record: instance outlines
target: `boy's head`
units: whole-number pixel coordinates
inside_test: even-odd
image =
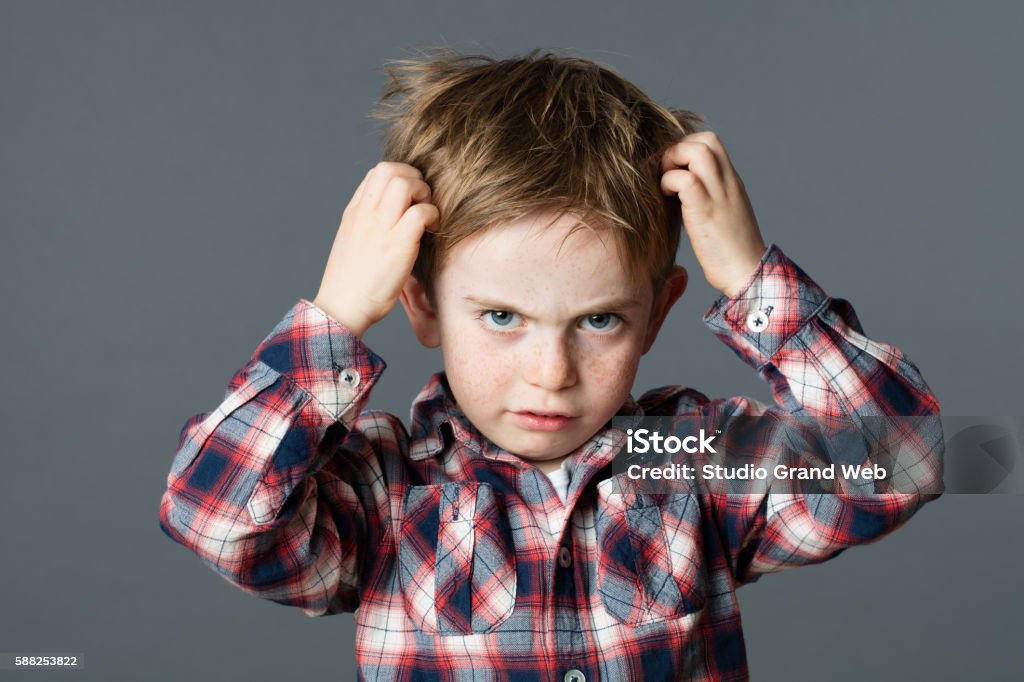
[[[534,461],[555,460],[582,444],[606,423],[629,394],[640,356],[648,350],[668,309],[685,288],[686,272],[674,264],[681,223],[679,200],[661,193],[659,165],[664,150],[704,119],[689,111],[664,109],[625,79],[591,61],[534,51],[524,57],[504,60],[458,54],[444,49],[426,59],[393,61],[378,117],[392,121],[384,140],[384,159],[410,164],[422,172],[441,216],[435,234],[424,233],[419,256],[401,298],[419,339],[428,346],[442,346],[449,385],[462,410],[485,436],[504,448]],[[526,412],[561,412],[570,419],[536,419]]]
[[[385,69],[389,78],[374,117],[390,122],[383,139],[383,160],[407,163],[422,171],[441,217],[435,233],[424,235],[413,273],[432,297],[433,283],[451,247],[475,233],[540,212],[573,213],[589,228],[607,230],[631,277],[651,277],[657,289],[673,266],[680,237],[681,212],[678,199],[660,192],[659,160],[668,146],[694,131],[703,118],[689,110],[664,108],[623,77],[592,61],[535,50],[523,57],[500,60],[480,55],[461,55],[444,47],[420,59],[394,60]]]

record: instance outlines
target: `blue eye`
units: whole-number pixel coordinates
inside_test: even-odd
[[[608,313],[602,313],[588,316],[582,319],[584,326],[594,331],[599,331],[604,332],[609,331],[617,327],[621,321],[618,316]]]
[[[508,329],[517,326],[514,322],[519,315],[508,311],[486,311],[482,317],[492,326],[497,328]]]

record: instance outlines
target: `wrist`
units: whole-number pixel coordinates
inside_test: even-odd
[[[757,244],[750,250],[749,255],[741,265],[737,265],[732,268],[729,276],[721,286],[712,285],[726,296],[732,298],[748,286],[752,278],[760,267],[763,258],[767,249],[762,240],[758,240]]]
[[[361,338],[373,323],[363,316],[342,306],[337,305],[318,294],[311,302],[317,307],[351,332],[356,338]]]
[[[746,287],[757,270],[759,265],[759,261],[751,265],[741,267],[736,269],[737,274],[730,278],[728,283],[715,287],[724,295],[729,298],[734,297]]]

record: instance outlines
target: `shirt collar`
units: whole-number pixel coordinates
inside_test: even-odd
[[[417,461],[437,456],[456,440],[463,442],[487,458],[506,460],[516,464],[524,463],[519,457],[495,444],[481,434],[456,404],[444,371],[433,374],[414,400],[411,409],[411,444],[409,452],[410,459]],[[618,451],[626,438],[624,430],[612,426],[610,421],[569,456],[584,461],[596,456],[609,461]],[[642,408],[630,394],[617,412],[616,417],[633,417],[625,426],[634,425],[645,414]]]

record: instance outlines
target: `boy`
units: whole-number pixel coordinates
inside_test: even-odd
[[[829,297],[775,245],[765,246],[742,183],[714,132],[695,132],[693,112],[663,109],[626,80],[592,62],[536,52],[503,61],[442,51],[432,59],[397,63],[379,115],[392,121],[382,162],[367,174],[345,209],[316,298],[296,303],[230,381],[220,407],[187,420],[159,510],[162,529],[239,588],[315,616],[356,611],[356,651],[359,679],[585,680],[746,679],[747,671],[735,588],[765,573],[826,560],[850,546],[876,540],[902,524],[933,494],[847,495],[623,493],[611,465],[627,436],[610,422],[615,415],[767,416],[861,417],[890,414],[936,416],[940,407],[915,367],[898,348],[867,339],[850,305]],[[687,282],[687,271],[674,263],[681,221],[707,281],[722,293],[703,318],[714,333],[772,384],[776,407],[741,397],[712,400],[692,389],[669,385],[633,400],[630,391],[638,364]],[[442,348],[444,371],[433,375],[413,403],[409,432],[395,415],[362,410],[385,365],[360,339],[400,301],[421,344]],[[780,455],[765,443],[751,455],[769,465]],[[925,465],[922,484],[934,486],[940,470]]]

